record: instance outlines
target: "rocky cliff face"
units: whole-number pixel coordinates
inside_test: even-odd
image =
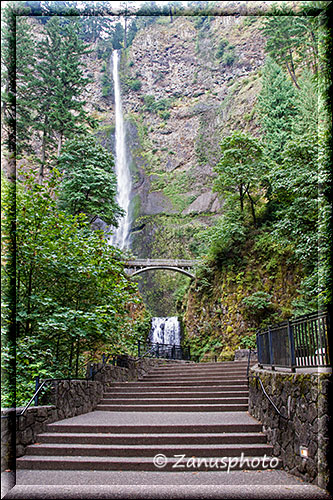
[[[191,237],[198,229],[211,224],[215,217],[221,212],[223,203],[212,190],[213,168],[219,158],[219,145],[222,135],[227,135],[234,127],[255,131],[256,127],[251,114],[260,86],[260,67],[264,61],[263,41],[258,28],[261,18],[233,17],[218,16],[204,19],[183,15],[170,22],[170,18],[159,18],[157,22],[139,31],[131,46],[123,55],[122,64],[123,98],[128,126],[129,145],[133,160],[134,191],[133,196],[133,229],[132,242],[134,254],[144,257],[195,257],[195,249],[191,245]],[[131,81],[140,81],[140,89],[131,91]],[[226,45],[223,55],[219,50],[222,41]]]

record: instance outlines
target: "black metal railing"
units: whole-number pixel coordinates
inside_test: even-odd
[[[154,343],[150,342],[138,341],[138,357],[147,357],[160,358],[186,360],[191,360],[190,349],[189,347],[183,349],[180,345],[172,344]]]
[[[38,406],[40,402],[40,398],[43,391],[51,386],[56,382],[65,381],[73,381],[77,380],[92,381],[94,380],[96,375],[103,369],[106,364],[110,364],[118,366],[124,366],[123,355],[110,355],[102,354],[102,363],[95,363],[89,362],[85,364],[82,368],[86,371],[86,377],[78,378],[80,377],[70,378],[72,377],[64,378],[49,378],[41,380],[39,376],[35,376],[35,391],[33,395],[29,401],[26,405],[21,411],[16,414],[17,417],[23,416],[31,405]],[[2,418],[7,418],[7,416],[2,416]]]
[[[328,341],[330,330],[330,320],[328,312],[320,312],[306,315],[271,326],[264,330],[259,331],[256,338],[257,342],[258,360],[259,366],[269,365],[273,369],[276,367],[290,368],[294,372],[296,368],[309,367],[313,367],[330,366],[329,346]]]

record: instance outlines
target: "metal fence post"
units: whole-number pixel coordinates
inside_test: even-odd
[[[38,390],[40,383],[39,384],[40,380],[40,378],[41,377],[37,376],[35,378],[35,393]],[[37,393],[34,399],[34,405],[37,406],[38,406],[39,393],[38,395]]]
[[[256,342],[258,357],[258,365],[261,369],[262,368],[261,359],[262,361],[261,347],[261,343],[260,334],[258,331],[256,334]]]
[[[140,340],[138,340],[138,357],[140,357]]]
[[[270,363],[272,370],[275,370],[274,363],[273,347],[272,338],[272,333],[270,327],[268,327],[268,337],[269,347]]]
[[[191,358],[190,351],[190,346],[188,346],[188,360],[192,359]]]
[[[293,329],[289,319],[288,320],[288,334],[290,350],[290,367],[292,372],[295,372],[296,361],[295,360],[295,345],[294,340]]]

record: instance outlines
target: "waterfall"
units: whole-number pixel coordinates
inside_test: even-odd
[[[173,345],[180,346],[180,325],[177,317],[153,317],[152,320],[152,326],[150,334],[150,340],[152,343],[165,344],[169,344]]]
[[[117,201],[120,207],[125,211],[125,215],[120,219],[118,228],[115,228],[113,234],[110,238],[110,243],[118,248],[123,249],[129,244],[130,220],[129,210],[131,189],[131,178],[126,148],[126,136],[121,97],[119,73],[119,54],[118,50],[114,50],[112,56],[112,67],[109,68],[112,72],[114,87],[115,109],[115,171],[117,178]]]

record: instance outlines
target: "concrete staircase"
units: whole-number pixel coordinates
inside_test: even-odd
[[[114,384],[110,390],[104,394],[104,397],[96,409],[107,411],[192,411],[196,412],[211,411],[246,411],[248,407],[248,391],[246,375],[246,363],[230,363],[187,364],[183,366],[170,366],[163,368],[157,368],[147,375],[141,381],[129,383],[125,382]]]
[[[260,424],[246,413],[248,406],[248,391],[246,375],[246,363],[240,362],[199,364],[185,363],[156,368],[138,382],[114,383],[105,393],[95,412],[48,425],[46,432],[39,435],[37,443],[28,447],[25,456],[17,459],[17,467],[21,469],[86,470],[157,471],[163,467],[163,471],[184,471],[188,467],[175,468],[180,456],[184,455],[182,463],[186,463],[190,457],[219,458],[225,457],[230,461],[234,457],[248,457],[247,461],[234,459],[232,470],[249,468],[249,460],[257,457],[255,469],[261,469],[263,457],[271,457],[272,449],[267,443]],[[199,470],[217,470],[216,464],[203,460]],[[154,463],[154,457],[159,454],[166,457],[164,465]],[[218,470],[223,470],[221,462]]]

